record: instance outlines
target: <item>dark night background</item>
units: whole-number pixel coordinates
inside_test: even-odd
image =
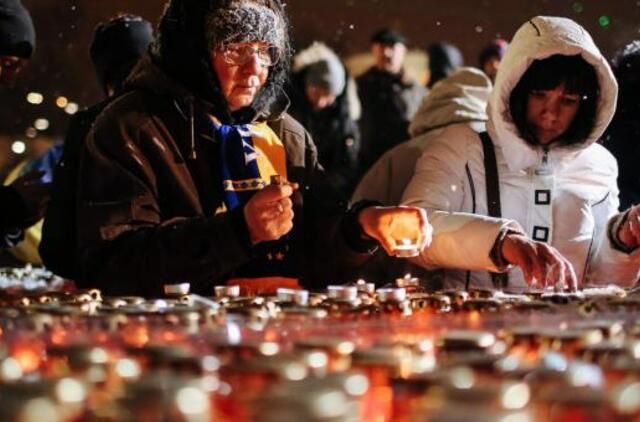
[[[405,33],[410,41],[410,48],[422,48],[431,42],[445,40],[455,44],[464,52],[466,64],[475,65],[478,51],[494,37],[509,38],[522,23],[533,16],[541,14],[570,17],[580,23],[591,33],[600,49],[609,57],[619,48],[635,38],[640,38],[640,0],[587,1],[545,0],[522,1],[502,0],[289,0],[287,6],[293,27],[294,45],[302,48],[314,40],[323,40],[345,57],[368,51],[370,34],[380,26],[388,25]],[[68,115],[54,103],[58,96],[64,96],[82,108],[101,99],[102,93],[96,81],[88,55],[88,47],[96,24],[120,12],[138,14],[156,24],[162,12],[165,0],[22,0],[32,14],[38,35],[35,56],[13,89],[0,91],[3,106],[0,110],[0,169],[22,158],[12,153],[9,146],[16,139],[25,140],[28,154],[36,154],[51,141],[27,139],[25,132],[38,117],[50,120],[49,128],[39,132],[38,138],[60,138],[64,133]],[[42,104],[34,105],[26,101],[27,92],[40,92],[44,97]]]

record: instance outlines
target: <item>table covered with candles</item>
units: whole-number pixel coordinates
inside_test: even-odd
[[[505,420],[529,421],[542,420],[637,420],[640,416],[640,293],[611,286],[584,289],[577,292],[538,291],[522,294],[487,291],[429,291],[419,279],[408,276],[379,287],[362,280],[349,285],[329,286],[321,292],[286,289],[264,296],[243,296],[238,286],[219,286],[209,298],[188,293],[188,285],[166,287],[166,297],[151,299],[136,297],[104,297],[99,290],[78,290],[40,269],[2,271],[0,281],[0,420],[78,420],[273,421],[296,420],[321,421]]]

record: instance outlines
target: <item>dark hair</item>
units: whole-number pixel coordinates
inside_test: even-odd
[[[593,66],[589,64],[580,56],[554,55],[545,59],[534,61],[523,75],[518,83],[511,93],[509,103],[511,116],[522,138],[527,142],[533,145],[538,144],[535,134],[527,121],[527,103],[529,94],[533,91],[540,90],[553,90],[564,82],[567,93],[580,95],[581,99],[578,111],[572,123],[560,140],[560,145],[574,145],[586,141],[595,124],[597,108],[600,92],[596,71]]]

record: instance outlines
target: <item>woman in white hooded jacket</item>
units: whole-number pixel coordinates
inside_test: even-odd
[[[524,256],[514,262],[502,243],[511,237],[509,230],[522,231],[535,242],[545,243],[561,253],[572,265],[579,285],[616,283],[625,286],[633,285],[639,277],[640,255],[636,249],[639,243],[638,208],[618,213],[617,164],[612,155],[596,142],[610,121],[615,110],[617,86],[611,70],[589,35],[581,26],[566,18],[535,17],[523,25],[516,33],[500,66],[488,107],[487,142],[497,164],[497,184],[499,192],[492,206],[488,206],[484,151],[482,137],[465,126],[452,127],[430,142],[416,166],[416,172],[403,196],[403,204],[421,206],[427,210],[434,229],[433,244],[421,253],[417,262],[424,266],[451,268],[445,282],[448,287],[495,288],[496,282],[486,271],[508,271],[508,290],[519,290],[536,281],[543,283],[551,273],[532,269]],[[496,201],[503,220],[464,214],[495,215]],[[518,268],[509,269],[508,264],[518,264]]]

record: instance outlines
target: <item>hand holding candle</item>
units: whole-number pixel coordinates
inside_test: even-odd
[[[398,206],[394,207],[379,207],[375,206],[363,209],[358,216],[358,220],[366,234],[378,241],[388,254],[392,256],[403,257],[417,256],[425,248],[431,244],[432,228],[428,222],[425,210],[417,207]]]
[[[256,244],[261,242],[276,240],[285,235],[293,228],[293,221],[294,215],[291,197],[293,193],[299,186],[295,183],[289,183],[279,176],[271,178],[271,184],[254,194],[244,207],[244,215],[252,244]]]

